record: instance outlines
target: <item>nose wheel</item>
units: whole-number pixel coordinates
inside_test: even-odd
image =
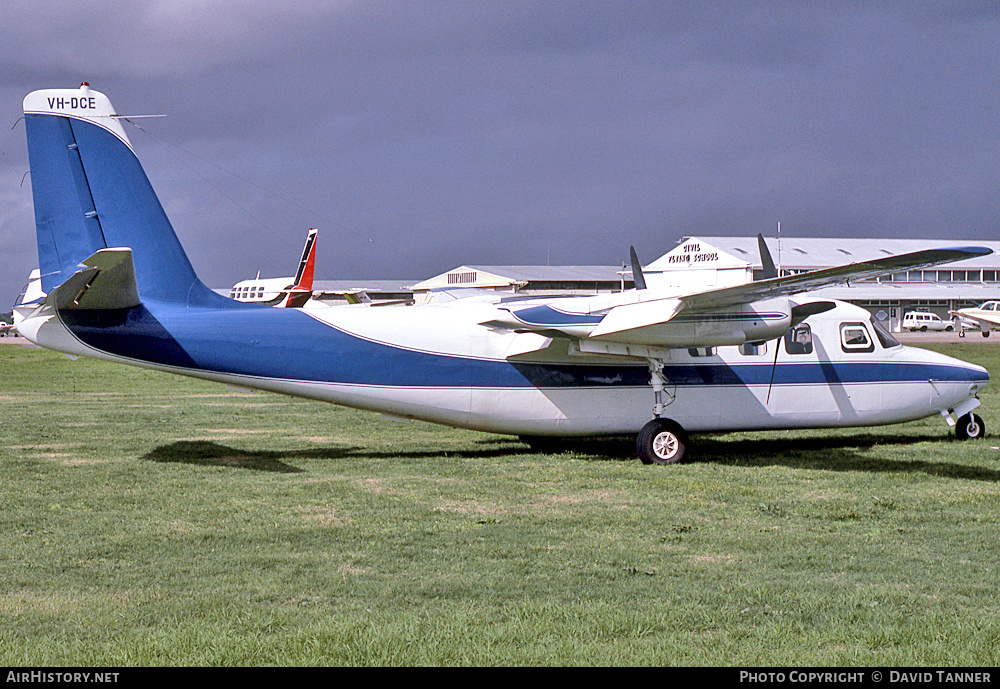
[[[959,418],[955,428],[957,438],[964,440],[982,438],[985,434],[985,425],[981,417],[975,414],[969,413]]]

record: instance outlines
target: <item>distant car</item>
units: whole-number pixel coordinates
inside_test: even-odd
[[[928,312],[910,312],[904,315],[902,328],[911,331],[920,331],[924,332],[929,330],[936,331],[953,331],[954,325],[950,322],[943,321],[938,315]]]

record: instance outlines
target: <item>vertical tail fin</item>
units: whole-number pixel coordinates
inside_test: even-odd
[[[84,83],[79,89],[54,89],[31,92],[23,101],[24,107],[40,267],[43,291],[50,292],[77,271],[81,262],[103,248],[131,248],[140,298],[193,303],[217,303],[220,298],[199,281],[125,133],[109,99]]]
[[[310,229],[295,276],[294,281],[282,306],[292,308],[298,308],[305,304],[312,295],[317,233],[317,229]]]
[[[294,287],[298,288],[311,290],[313,284],[317,231],[316,229],[310,229],[306,241],[300,263],[295,276]]]

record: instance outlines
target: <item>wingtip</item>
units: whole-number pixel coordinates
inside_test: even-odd
[[[964,253],[969,253],[979,257],[985,256],[994,253],[992,249],[980,246],[962,246],[960,247],[950,247],[956,251],[960,251]]]

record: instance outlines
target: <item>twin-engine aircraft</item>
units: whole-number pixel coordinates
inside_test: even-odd
[[[949,311],[949,314],[958,319],[960,324],[960,336],[964,337],[964,330],[968,327],[980,329],[983,337],[989,337],[991,331],[1000,329],[1000,301],[992,300],[974,307]]]
[[[139,162],[108,98],[84,85],[80,89],[35,91],[24,98],[24,105],[43,297],[18,306],[20,333],[45,348],[148,368],[481,431],[517,435],[529,442],[560,437],[634,434],[641,461],[668,465],[684,458],[689,434],[736,430],[860,426],[899,423],[941,413],[961,438],[982,436],[983,422],[974,412],[989,375],[982,367],[898,343],[859,307],[807,295],[818,287],[985,255],[989,249],[970,247],[931,250],[779,278],[761,239],[767,280],[705,291],[648,287],[633,250],[634,290],[584,297],[528,297],[490,292],[436,303],[378,308],[352,304],[321,309],[274,308],[224,298],[206,287],[195,274]]]

